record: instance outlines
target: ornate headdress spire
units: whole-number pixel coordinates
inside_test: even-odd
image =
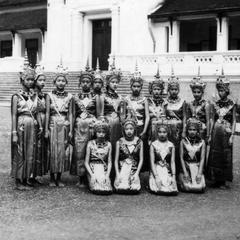
[[[141,76],[141,73],[138,69],[138,65],[136,60],[135,71],[133,74],[132,79],[131,77],[130,82],[131,86],[132,86],[134,82],[139,82],[142,86],[143,84],[143,80]]]
[[[191,83],[190,84],[191,89],[193,90],[194,88],[198,88],[202,90],[203,92],[204,90],[206,86],[206,85],[203,81],[200,75],[200,66],[198,66],[198,75],[192,79]]]
[[[94,71],[90,70],[89,63],[89,58],[87,58],[86,66],[85,67],[85,71],[81,71],[80,73],[79,80],[80,83],[82,80],[82,79],[86,78],[90,79],[91,83],[92,82],[94,77],[93,72]]]
[[[221,74],[217,79],[216,83],[216,87],[217,89],[222,88],[226,89],[224,90],[229,90],[230,81],[229,80],[224,74],[224,70],[222,66],[222,70]]]
[[[115,56],[113,56],[113,61],[111,65],[110,66],[109,72],[108,72],[106,76],[106,80],[107,86],[112,79],[117,79],[118,81],[119,82],[120,82],[122,74],[119,68],[119,70],[116,69],[115,62]]]
[[[179,88],[179,78],[174,75],[174,72],[173,65],[171,65],[171,75],[168,79],[168,90],[173,86],[175,86]]]
[[[160,75],[159,64],[158,65],[157,72],[155,76],[154,75],[154,79],[153,81],[149,83],[149,93],[152,94],[153,85],[154,86],[158,86],[162,91],[164,88],[164,82]]]
[[[37,51],[37,60],[35,68],[35,74],[36,72],[35,76],[35,80],[37,80],[40,75],[45,76],[44,69],[44,68],[45,67],[41,66],[39,58],[39,55]]]
[[[99,57],[98,59],[97,57],[96,68],[94,75],[94,79],[100,79],[103,83],[103,79],[104,79],[100,69],[99,61]]]
[[[62,56],[60,59],[60,64],[57,66],[54,79],[55,82],[57,78],[61,76],[65,78],[67,82],[67,77],[68,73],[67,69],[69,68],[63,66],[62,60]]]
[[[28,58],[27,49],[25,49],[24,60],[23,66],[21,67],[20,74],[20,78],[23,80],[27,78],[31,78],[35,79],[35,70],[30,66]]]

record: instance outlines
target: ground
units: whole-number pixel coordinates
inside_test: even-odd
[[[47,185],[28,192],[21,192],[14,190],[13,180],[9,177],[10,165],[10,109],[6,107],[0,107],[1,116],[0,127],[0,240],[54,239],[69,240],[80,239],[100,240],[107,239],[132,239],[163,239],[186,240],[190,239],[209,240],[226,239],[224,240],[240,239],[240,165],[239,161],[240,137],[236,137],[234,148],[234,181],[230,190],[224,190],[208,189],[205,194],[189,194],[181,193],[176,197],[164,197],[152,195],[145,188],[138,196],[123,196],[119,195],[105,196],[98,196],[90,194],[87,190],[80,190],[74,186],[75,179],[66,174],[63,179],[67,182],[67,187],[50,189]],[[145,187],[147,182],[147,175],[143,175]],[[47,183],[48,177],[43,179]]]

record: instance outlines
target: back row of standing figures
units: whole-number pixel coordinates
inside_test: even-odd
[[[141,95],[143,80],[137,69],[130,81],[131,87],[131,94],[124,98],[116,93],[117,86],[121,79],[121,75],[113,63],[105,79],[101,73],[98,65],[94,74],[87,66],[85,71],[81,72],[79,85],[81,86],[81,91],[73,97],[64,90],[67,83],[67,77],[65,69],[60,65],[54,79],[55,89],[47,95],[43,94],[41,89],[46,78],[42,70],[35,73],[27,66],[21,76],[22,89],[12,97],[12,116],[13,120],[12,131],[13,152],[12,159],[12,172],[21,187],[31,185],[30,180],[45,173],[50,169],[51,177],[50,185],[64,186],[60,180],[62,172],[70,168],[70,172],[80,177],[79,183],[83,184],[85,172],[84,162],[87,142],[94,136],[93,125],[97,118],[104,116],[108,119],[110,127],[110,138],[113,148],[112,154],[114,157],[116,141],[120,138],[122,132],[120,122],[130,115],[137,121],[137,135],[143,139],[145,150],[149,147],[148,141],[152,142],[156,138],[154,129],[158,121],[167,118],[170,131],[169,140],[174,143],[176,150],[176,158],[177,172],[180,171],[179,147],[181,138],[186,138],[186,119],[194,117],[202,122],[201,135],[208,145],[211,140],[211,133],[213,128],[213,137],[222,137],[224,141],[212,145],[209,166],[211,166],[211,174],[220,186],[226,180],[231,180],[231,146],[235,125],[235,104],[228,98],[229,90],[229,83],[224,75],[218,78],[217,87],[220,99],[212,104],[203,99],[205,85],[199,75],[190,84],[195,100],[188,104],[183,100],[179,98],[179,79],[172,74],[168,81],[168,96],[165,101],[162,95],[165,85],[158,72],[154,80],[149,85],[149,91],[151,96],[147,98]],[[71,166],[69,166],[69,143],[73,140],[73,156]],[[149,152],[144,150],[146,167],[149,157]],[[106,92],[101,91],[106,78]],[[50,148],[48,156],[44,155],[46,147]],[[221,160],[214,161],[217,157],[221,155]],[[49,145],[43,138],[49,139]],[[36,91],[31,91],[34,86]],[[219,145],[225,142],[224,146]]]

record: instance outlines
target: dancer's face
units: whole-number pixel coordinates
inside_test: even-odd
[[[98,129],[96,132],[96,136],[98,140],[103,141],[105,140],[106,135],[106,131],[103,129]]]
[[[111,81],[109,83],[109,88],[114,91],[116,91],[118,87],[118,80],[115,78],[111,79]]]
[[[134,128],[132,124],[127,124],[124,128],[125,133],[126,137],[131,138],[134,136]]]
[[[168,134],[166,128],[162,127],[161,126],[158,130],[158,137],[160,141],[166,141],[167,140],[167,136]]]
[[[91,82],[89,78],[83,78],[81,81],[81,87],[84,92],[89,92],[91,87]]]
[[[188,136],[191,138],[193,138],[197,136],[197,131],[196,127],[192,126],[191,125],[188,129]]]
[[[193,96],[196,101],[197,101],[201,100],[203,95],[203,91],[202,90],[198,88],[194,88],[192,91]]]
[[[153,86],[152,93],[154,97],[159,98],[162,96],[162,91],[160,87],[158,86]]]
[[[138,82],[134,82],[131,87],[133,95],[137,96],[140,95],[141,89],[142,89],[142,85]]]
[[[103,86],[102,80],[100,79],[95,79],[93,85],[93,87],[96,92],[100,92]]]
[[[40,75],[37,80],[36,83],[36,87],[40,89],[43,89],[45,87],[46,77],[42,75]]]
[[[22,82],[23,86],[24,86],[28,89],[32,88],[34,84],[34,78],[32,77],[26,77]]]
[[[228,95],[227,91],[223,88],[219,88],[218,90],[218,94],[221,99],[225,99]]]
[[[177,98],[179,93],[179,88],[176,86],[171,86],[169,90],[169,93],[172,98]]]
[[[66,79],[64,78],[66,77],[60,76],[55,80],[55,85],[58,90],[63,91],[64,90],[67,83]]]

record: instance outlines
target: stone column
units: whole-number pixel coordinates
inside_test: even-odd
[[[115,3],[112,8],[111,10],[112,12],[112,27],[111,44],[111,54],[115,54],[119,52],[119,37],[120,31],[119,26],[120,18],[119,20],[120,14],[120,7]]]
[[[180,40],[180,22],[178,21],[172,21],[171,23],[170,21],[169,34],[169,51],[170,53],[179,52]]]
[[[226,17],[219,17],[215,20],[217,20],[217,51],[221,52],[225,52],[228,51],[228,43],[229,27],[229,23],[228,25],[229,19]]]
[[[71,46],[71,54],[73,63],[72,63],[74,68],[78,68],[78,70],[83,67],[83,60],[84,62],[83,55],[83,22],[84,14],[78,11],[74,11],[71,16],[72,18],[72,30],[71,39],[72,37]]]
[[[17,58],[22,57],[22,38],[21,34],[17,33],[16,32],[13,36],[12,42],[13,46],[12,45],[13,53],[13,57]]]

